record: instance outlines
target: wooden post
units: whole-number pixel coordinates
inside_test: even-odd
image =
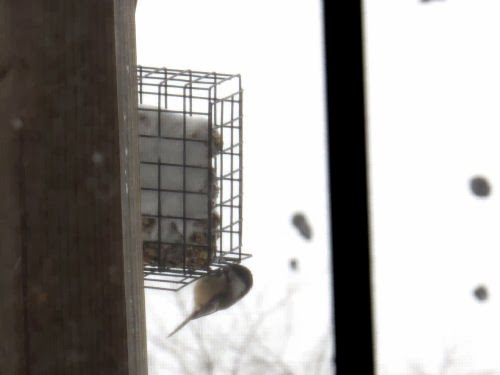
[[[146,374],[146,347],[140,235],[137,117],[135,62],[134,0],[54,0],[50,1],[0,0],[0,333],[0,374]]]

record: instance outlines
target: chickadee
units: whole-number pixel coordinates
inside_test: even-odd
[[[249,269],[239,264],[229,264],[197,281],[194,288],[194,310],[168,337],[173,335],[182,328],[190,321],[226,308],[230,307],[248,293],[253,284],[253,278]]]

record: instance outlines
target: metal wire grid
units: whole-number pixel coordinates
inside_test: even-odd
[[[158,180],[155,188],[141,186],[141,191],[149,191],[156,194],[158,207],[155,215],[143,214],[143,219],[156,220],[158,238],[154,241],[144,241],[145,245],[156,246],[158,253],[158,261],[156,265],[145,264],[144,271],[145,287],[155,289],[178,290],[204,275],[211,269],[217,269],[228,263],[239,263],[251,255],[241,252],[242,244],[242,95],[240,75],[236,75],[140,66],[137,68],[139,104],[154,104],[158,117],[157,134],[140,134],[141,139],[152,138],[182,142],[182,159],[180,163],[164,162],[159,155],[156,161],[141,160],[141,169],[156,167]],[[188,195],[206,196],[208,225],[206,244],[193,244],[187,240],[187,221],[198,221],[202,219],[188,216],[186,204]],[[186,134],[187,123],[192,116],[206,116],[208,127],[207,140],[187,139]],[[162,115],[165,111],[182,115],[182,137],[173,137],[162,133]],[[205,142],[208,146],[208,165],[193,165],[188,162],[188,147],[189,142]],[[186,184],[187,169],[197,168],[205,173],[208,179],[208,191],[188,191]],[[173,243],[162,239],[162,222],[166,219],[182,220],[182,241]],[[160,251],[164,245],[182,247],[182,264],[172,265],[162,264]],[[175,215],[162,211],[162,197],[166,194],[180,194],[182,203],[182,215]],[[163,168],[182,168],[182,189],[165,188],[163,181],[165,177]],[[202,259],[210,262],[200,268],[187,264],[187,249],[194,249],[195,254],[205,254]],[[214,229],[213,211],[218,215],[219,224]]]

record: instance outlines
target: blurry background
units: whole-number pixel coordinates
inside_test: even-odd
[[[245,1],[241,0],[139,0],[136,13],[137,61],[141,65],[241,74],[243,90],[244,167],[243,172],[243,251],[254,255],[243,263],[254,272],[254,289],[240,302],[231,308],[192,322],[168,340],[166,336],[191,310],[192,290],[190,285],[177,293],[146,289],[149,370],[151,375],[172,373],[179,374],[330,374],[332,353],[330,250],[326,125],[321,2],[308,0]]]
[[[500,6],[497,1],[443,0],[429,1],[407,0],[364,0],[366,74],[371,212],[372,255],[374,270],[376,349],[379,374],[387,375],[478,374],[500,374],[500,326],[497,321],[500,314],[499,232],[500,214],[499,187],[500,63]]]

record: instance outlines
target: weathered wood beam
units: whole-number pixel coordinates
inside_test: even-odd
[[[134,0],[54,0],[50,1],[0,0],[0,161],[0,332],[0,374],[146,374],[146,349],[140,230],[135,59]]]

